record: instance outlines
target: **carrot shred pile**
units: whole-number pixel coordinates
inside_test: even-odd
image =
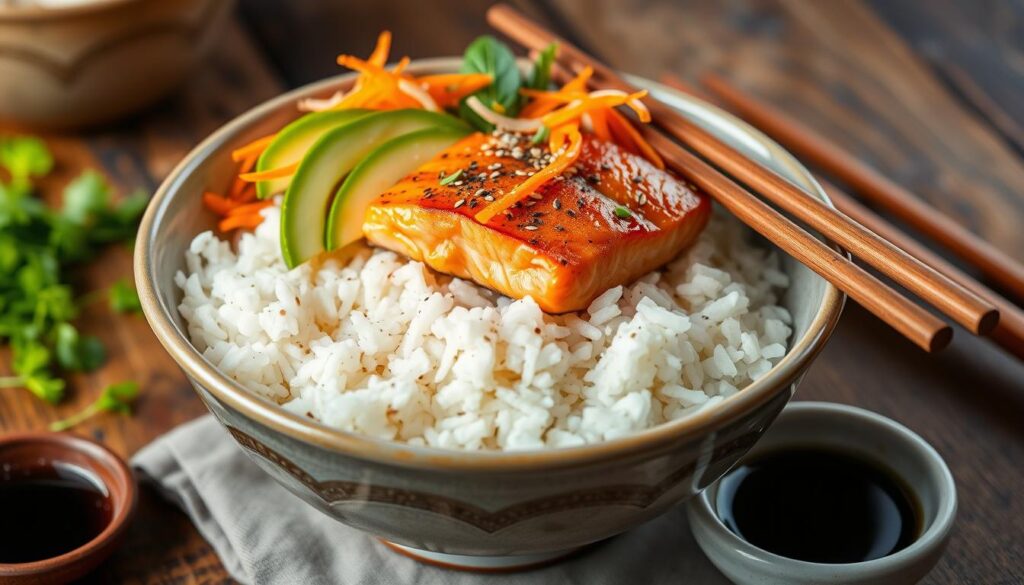
[[[383,31],[379,36],[376,46],[370,57],[364,60],[352,55],[341,54],[336,61],[341,65],[360,73],[351,90],[346,93],[338,93],[326,100],[305,100],[304,107],[311,110],[331,110],[353,108],[363,108],[381,110],[413,108],[437,111],[458,105],[461,99],[489,85],[492,81],[491,75],[478,73],[429,75],[416,78],[404,72],[410,60],[404,56],[390,71],[386,68],[391,46],[391,32]]]
[[[242,178],[252,171],[259,156],[273,137],[264,137],[233,151],[232,158],[239,162],[238,175],[231,184],[226,195],[209,192],[203,193],[202,200],[207,208],[222,218],[218,225],[219,231],[226,232],[241,228],[252,229],[259,225],[263,220],[260,210],[272,204],[272,200],[258,201],[255,186]]]

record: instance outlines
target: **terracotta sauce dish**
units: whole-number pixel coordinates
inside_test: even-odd
[[[125,462],[105,447],[90,440],[69,434],[50,433],[11,434],[0,439],[0,550],[0,582],[7,584],[45,584],[68,583],[84,576],[107,558],[119,543],[135,508],[137,493],[134,476]]]

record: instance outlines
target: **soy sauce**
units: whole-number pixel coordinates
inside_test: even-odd
[[[112,505],[110,499],[99,481],[90,477],[87,472],[73,465],[56,463],[27,469],[5,469],[0,472],[0,563],[26,563],[55,557],[76,549],[98,536],[112,520]]]
[[[720,481],[715,505],[719,516],[730,530],[755,546],[781,556],[804,561],[822,563],[853,563],[881,558],[902,550],[914,541],[919,531],[919,505],[893,474],[874,464],[843,453],[814,449],[799,449],[780,452],[756,458],[731,472]]]

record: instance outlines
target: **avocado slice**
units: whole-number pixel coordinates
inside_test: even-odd
[[[327,132],[316,141],[303,158],[285,194],[281,219],[281,239],[282,251],[286,264],[292,268],[324,251],[324,230],[331,198],[340,182],[363,158],[382,144],[400,135],[429,128],[466,128],[465,124],[451,116],[422,110],[407,109],[374,113]]]
[[[385,143],[363,159],[351,172],[336,193],[331,208],[325,233],[325,245],[328,250],[339,249],[363,237],[362,226],[366,208],[373,199],[440,152],[470,133],[468,128],[438,127],[405,134]]]
[[[374,112],[363,108],[310,113],[282,128],[260,156],[256,165],[256,171],[267,171],[299,162],[314,143],[326,132],[356,120]],[[286,191],[292,177],[284,177],[257,183],[256,190],[259,198],[264,199]]]

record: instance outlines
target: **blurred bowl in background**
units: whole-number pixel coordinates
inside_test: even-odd
[[[161,98],[180,85],[217,40],[217,33],[228,21],[234,5],[234,0],[92,0],[55,7],[42,5],[0,6],[0,120],[36,128],[63,129],[109,122],[139,110]]]

